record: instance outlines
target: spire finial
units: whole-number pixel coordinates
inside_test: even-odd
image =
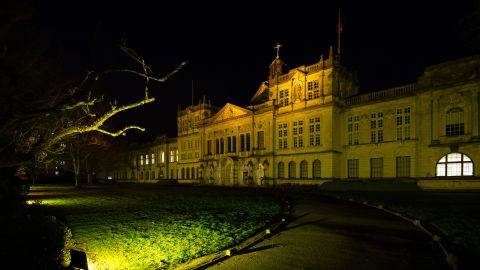
[[[277,59],[281,58],[279,56],[279,52],[281,45],[277,42],[276,46],[273,48],[277,50],[276,55],[276,59]]]

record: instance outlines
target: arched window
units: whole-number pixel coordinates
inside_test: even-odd
[[[140,179],[144,180],[142,179],[144,179],[144,175],[143,170],[140,175]]]
[[[300,164],[300,177],[303,179],[307,179],[308,177],[308,165],[307,161],[303,160]]]
[[[313,168],[313,178],[316,179],[321,178],[321,164],[320,160],[315,160],[313,163],[312,170]]]
[[[464,134],[464,112],[461,108],[457,107],[456,107],[449,110],[446,115],[446,136],[455,136]]]
[[[279,162],[278,165],[278,178],[285,178],[284,171],[284,164],[283,162]]]
[[[437,176],[473,176],[473,163],[471,159],[467,155],[460,153],[450,153],[443,157],[437,162],[436,171]]]
[[[190,179],[190,169],[188,168],[186,168],[186,179]]]
[[[181,177],[182,175],[181,179],[185,179],[185,168],[182,168],[181,175],[182,173]]]
[[[192,166],[191,171],[191,179],[195,179],[195,170]]]
[[[292,178],[296,178],[296,165],[294,161],[290,161],[289,164],[289,178],[292,179]]]

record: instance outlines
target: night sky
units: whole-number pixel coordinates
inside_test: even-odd
[[[156,102],[119,117],[127,124],[141,124],[149,130],[147,134],[176,136],[176,108],[191,105],[192,85],[195,104],[204,96],[214,104],[221,107],[227,102],[242,106],[246,106],[262,81],[267,78],[268,66],[275,57],[274,45],[278,42],[282,45],[280,56],[287,64],[287,69],[315,63],[323,53],[326,57],[330,45],[336,46],[336,27],[339,8],[343,25],[342,42],[342,62],[350,71],[358,73],[362,92],[373,91],[414,82],[426,66],[478,53],[478,44],[472,36],[472,20],[478,19],[479,1],[462,1],[443,3],[427,4],[422,1],[337,1],[291,1],[287,4],[283,2],[259,1],[255,4],[249,4],[242,1],[226,1],[222,4],[214,4],[207,1],[178,1],[177,5],[164,1],[122,1],[109,5],[97,1],[53,2],[47,1],[37,1],[35,12],[39,27],[62,48],[62,60],[69,71],[80,74],[92,69],[97,71],[128,65],[135,66],[117,47],[120,42],[126,39],[128,46],[144,57],[155,73],[162,75],[184,60],[188,60],[189,64],[165,84],[154,84],[151,91],[157,98]],[[142,85],[120,84],[110,90],[122,100],[142,96]]]

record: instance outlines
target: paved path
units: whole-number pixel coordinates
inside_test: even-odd
[[[292,216],[285,228],[269,238],[238,254],[209,267],[208,270],[240,269],[257,270],[283,269],[287,270],[308,269],[326,269],[330,270],[341,269],[366,269],[371,270],[382,269],[417,269],[421,270],[432,269],[439,270],[452,268],[447,265],[443,254],[438,246],[427,235],[412,224],[400,218],[370,207],[355,203],[347,202],[319,195],[297,194],[291,194],[293,209]]]

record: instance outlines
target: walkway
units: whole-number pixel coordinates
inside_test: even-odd
[[[370,207],[318,195],[294,194],[292,198],[293,204],[293,209],[291,217],[284,229],[248,249],[208,267],[209,270],[230,270],[235,269],[254,270],[279,269],[277,270],[324,269],[332,270],[339,269],[366,269],[370,270],[381,269],[417,269],[421,270],[432,269],[439,270],[452,268],[448,266],[440,249],[432,239],[412,224],[400,218]]]

